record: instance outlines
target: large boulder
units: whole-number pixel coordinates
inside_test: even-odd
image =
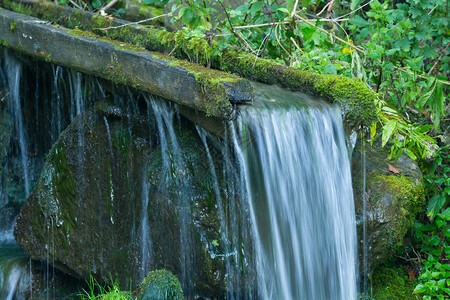
[[[357,142],[352,159],[352,175],[356,213],[357,215],[358,249],[360,270],[362,273],[364,264],[363,260],[364,248],[363,242],[364,238],[363,233],[364,199],[365,198],[366,215],[367,263],[369,274],[379,265],[388,259],[402,242],[416,215],[424,201],[424,190],[421,172],[417,164],[407,156],[403,154],[394,162],[387,159],[390,150],[387,145],[384,149],[380,145],[374,144],[373,146],[368,143],[365,144],[366,172],[366,177],[363,176],[361,148],[361,143]],[[363,198],[364,180],[366,192]]]
[[[15,236],[18,243],[33,259],[49,261],[59,270],[76,277],[89,278],[90,274],[102,282],[119,279],[122,288],[129,289],[131,282],[134,287],[152,270],[165,268],[178,276],[186,293],[208,296],[222,294],[224,290],[226,252],[222,244],[221,226],[218,216],[214,179],[210,174],[208,160],[201,139],[188,130],[175,130],[175,137],[168,133],[159,138],[157,132],[167,130],[167,123],[161,128],[156,125],[159,114],[130,115],[119,108],[109,108],[99,104],[96,112],[92,111],[80,115],[64,130],[48,155],[38,184],[22,208],[15,225]],[[172,138],[176,138],[181,147],[175,146]],[[212,154],[215,163],[219,156]],[[219,176],[217,181],[226,184]]]

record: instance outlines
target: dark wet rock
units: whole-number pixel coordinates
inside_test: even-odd
[[[15,237],[20,246],[34,259],[43,261],[52,256],[51,263],[62,272],[80,278],[89,278],[90,272],[96,278],[104,282],[118,278],[122,288],[128,289],[130,280],[134,286],[146,275],[145,270],[168,269],[179,277],[186,293],[209,296],[224,293],[224,251],[217,241],[221,240],[214,189],[207,158],[200,139],[187,130],[177,133],[183,164],[174,164],[173,158],[178,154],[170,152],[170,168],[165,168],[160,142],[157,138],[154,117],[131,117],[113,113],[107,117],[98,111],[79,114],[60,136],[48,155],[38,184],[22,208],[15,225]],[[147,265],[143,265],[141,225],[145,214],[143,196],[148,194],[148,218],[151,253]]]
[[[388,259],[402,242],[404,237],[411,225],[424,200],[424,188],[420,169],[414,161],[404,154],[395,162],[389,161],[387,158],[389,151],[388,145],[383,149],[379,146],[366,143],[366,192],[368,265],[370,273],[379,265]],[[363,199],[362,195],[363,183],[363,174],[361,166],[361,145],[359,141],[353,153],[352,162],[352,172],[355,206],[357,217],[357,227],[359,244],[358,249],[360,270],[362,273],[363,247]],[[394,172],[389,171],[389,165],[397,170],[391,168]]]

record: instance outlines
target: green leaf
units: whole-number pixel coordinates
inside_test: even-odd
[[[426,288],[424,284],[418,284],[415,288],[413,292],[414,294],[418,294],[426,292],[427,289]]]
[[[444,106],[445,98],[443,92],[443,86],[441,83],[437,82],[436,89],[435,87],[434,92],[430,100],[431,100],[430,107],[431,107],[432,115],[433,122],[434,126],[439,127],[440,120],[441,116],[444,112],[444,110],[445,104]]]
[[[188,24],[189,24],[193,16],[193,12],[190,7],[186,7],[188,6],[181,8],[179,12],[179,17],[183,18],[182,19],[183,24],[187,25]]]
[[[450,208],[448,208],[443,211],[445,212],[440,213],[439,216],[440,217],[445,220],[448,221],[450,221]]]
[[[211,243],[216,246],[219,246],[219,244],[217,240],[216,239],[211,242]]]
[[[302,6],[305,7],[306,7],[310,4],[311,0],[302,0]]]
[[[355,10],[358,5],[362,2],[364,1],[361,0],[352,0],[350,5],[350,9],[353,10]]]
[[[397,122],[394,120],[389,120],[382,128],[382,147],[384,147],[396,129],[397,125]]]
[[[261,11],[261,9],[264,3],[263,1],[257,1],[259,2],[254,2],[251,7],[249,11],[250,13],[254,15],[259,11]]]
[[[436,214],[440,211],[444,204],[446,199],[445,198],[444,196],[437,194],[439,195],[434,195],[430,200],[428,204],[427,211],[427,216],[429,216],[431,220],[433,219]]]
[[[278,11],[285,12],[283,13],[289,14],[290,13],[288,9],[284,7],[280,7],[276,10]]]

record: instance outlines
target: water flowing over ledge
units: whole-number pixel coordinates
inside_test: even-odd
[[[290,298],[321,299],[333,298],[356,299],[356,233],[348,154],[339,108],[335,106],[275,87],[255,85],[260,105],[246,109],[236,122],[226,122],[224,138],[220,138],[189,122],[177,113],[177,107],[153,96],[126,91],[119,96],[101,87],[96,79],[56,66],[46,67],[51,70],[45,82],[28,83],[42,90],[52,90],[45,102],[36,101],[31,110],[21,112],[32,124],[25,125],[28,149],[36,143],[46,141],[36,157],[28,157],[28,165],[34,166],[39,156],[47,161],[27,170],[43,169],[38,180],[35,175],[29,175],[34,189],[17,218],[16,237],[18,242],[32,258],[50,263],[50,272],[54,267],[70,274],[87,278],[90,272],[100,280],[108,281],[109,273],[120,278],[123,288],[128,288],[129,277],[136,285],[150,269],[167,268],[178,275],[186,295],[195,296],[258,299]],[[21,146],[15,156],[20,162]],[[62,84],[61,78],[66,78],[69,84]],[[17,98],[25,103],[24,95]],[[14,59],[5,54],[6,61]]]

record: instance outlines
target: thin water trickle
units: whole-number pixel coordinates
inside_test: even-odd
[[[22,64],[13,57],[8,54],[7,50],[5,50],[5,59],[6,71],[8,79],[9,93],[9,108],[13,115],[15,120],[15,126],[17,134],[23,171],[23,175],[25,196],[28,196],[30,192],[30,179],[27,155],[27,142],[25,132],[25,126],[23,121],[21,100],[20,95],[20,83]]]
[[[363,233],[363,295],[364,299],[370,299],[369,294],[369,290],[368,273],[369,275],[368,264],[367,229],[367,211],[366,204],[367,206],[366,187],[366,161],[365,140],[363,134],[361,134],[361,155],[362,163],[361,165],[363,177],[362,192],[361,190],[362,195],[363,209],[362,213]]]
[[[191,245],[190,218],[190,200],[193,196],[189,181],[189,175],[186,171],[186,165],[183,158],[181,149],[175,132],[174,123],[174,118],[175,110],[168,105],[152,98],[146,100],[150,102],[152,107],[158,128],[163,166],[163,170],[162,174],[165,174],[165,179],[161,181],[163,185],[172,179],[177,185],[176,194],[176,201],[179,208],[180,242],[180,280],[185,288],[190,291],[193,287],[192,277],[190,273],[192,269],[193,257],[193,249],[189,246]]]

